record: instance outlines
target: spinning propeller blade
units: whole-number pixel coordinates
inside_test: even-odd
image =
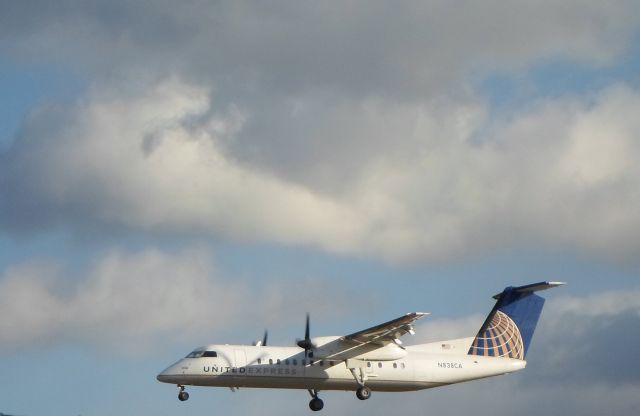
[[[305,350],[305,354],[310,350],[311,350],[315,347],[312,342],[310,338],[310,317],[308,312],[306,316],[305,334],[305,338],[302,340],[297,340],[297,345]]]

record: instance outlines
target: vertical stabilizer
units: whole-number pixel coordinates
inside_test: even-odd
[[[560,282],[541,282],[524,286],[505,288],[503,292],[494,296],[497,302],[480,329],[467,354],[472,355],[514,358],[524,360],[544,305],[544,299],[534,292],[559,286],[565,284]]]

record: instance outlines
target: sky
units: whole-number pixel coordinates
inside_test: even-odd
[[[0,412],[11,416],[231,414],[293,415],[308,411],[306,391],[191,389],[189,402],[178,402],[175,387],[156,382],[156,374],[197,346],[212,343],[252,343],[268,328],[270,344],[291,345],[304,334],[305,313],[311,313],[311,335],[337,335],[355,332],[412,311],[431,312],[405,344],[474,335],[492,306],[491,296],[508,286],[547,280],[566,281],[566,286],[543,293],[548,300],[528,355],[528,369],[517,374],[414,393],[377,393],[363,403],[350,392],[322,392],[326,415],[408,413],[412,414],[629,415],[640,413],[640,362],[637,358],[640,330],[640,63],[640,3],[632,0],[592,1],[270,1],[58,1],[31,1],[0,4],[0,373]]]

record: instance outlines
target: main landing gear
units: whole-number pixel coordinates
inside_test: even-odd
[[[365,382],[366,382],[368,378],[365,372],[361,366],[357,368],[349,368],[352,374],[359,386],[356,391],[356,395],[358,399],[363,400],[368,400],[371,396],[371,389],[365,386]]]
[[[314,389],[314,390],[308,389],[309,393],[312,397],[311,401],[309,403],[309,408],[313,411],[321,411],[324,405],[323,401],[318,397],[318,391]]]
[[[361,400],[366,400],[370,398],[371,396],[371,389],[365,386],[362,386],[357,389],[356,394],[357,398]]]
[[[189,397],[189,393],[185,391],[185,387],[181,385],[178,385],[178,386],[180,390],[178,394],[178,398],[180,401],[184,401],[188,400]]]

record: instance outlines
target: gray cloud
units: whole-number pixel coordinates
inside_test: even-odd
[[[59,117],[57,108],[33,114],[15,145],[4,155],[0,167],[0,219],[4,229],[19,232],[63,223],[79,231],[97,225],[167,233],[210,234],[243,240],[312,245],[337,253],[381,256],[392,261],[430,261],[485,252],[517,244],[542,243],[557,247],[569,246],[612,259],[633,259],[640,247],[634,231],[640,224],[637,209],[640,172],[635,161],[640,152],[636,138],[640,128],[634,116],[640,109],[640,93],[623,85],[604,91],[587,104],[571,99],[542,102],[527,112],[484,131],[485,140],[478,144],[471,139],[484,128],[486,111],[482,105],[452,105],[443,108],[435,104],[393,105],[375,100],[353,112],[360,137],[383,143],[391,137],[399,137],[395,151],[370,150],[349,166],[349,156],[358,146],[342,151],[338,146],[335,166],[329,151],[320,154],[325,170],[342,185],[336,188],[298,177],[293,179],[234,157],[227,149],[242,131],[253,114],[237,107],[215,107],[209,89],[173,78],[162,81],[143,93],[97,90]],[[331,138],[331,128],[319,134]],[[336,135],[345,129],[338,124]]]
[[[0,156],[0,223],[3,230],[19,234],[58,225],[82,232],[99,228],[221,236],[231,239],[309,245],[337,253],[383,257],[392,261],[438,261],[525,244],[541,244],[584,251],[612,259],[634,259],[640,248],[633,232],[640,223],[635,207],[639,201],[635,115],[640,107],[637,90],[620,85],[579,99],[569,97],[537,102],[508,120],[490,121],[488,104],[470,87],[468,75],[496,70],[518,72],[543,59],[575,60],[594,66],[611,64],[623,53],[636,26],[637,2],[620,1],[567,4],[530,2],[516,6],[495,2],[451,7],[435,2],[343,4],[301,4],[237,2],[186,2],[178,7],[169,2],[103,3],[11,3],[0,16],[1,48],[14,60],[56,62],[87,77],[93,87],[69,109],[52,106],[36,109],[25,122],[11,149]]]
[[[545,311],[541,328],[534,341],[535,352],[532,356],[534,364],[544,361],[544,365],[532,365],[531,376],[527,378],[527,384],[534,384],[542,383],[548,387],[567,383],[600,384],[612,386],[640,385],[640,363],[633,358],[640,342],[640,304],[638,291],[604,293],[585,298],[562,299],[555,302]]]
[[[107,74],[116,69],[166,74],[178,72],[213,81],[220,87],[232,87],[234,91],[269,90],[270,94],[294,95],[308,90],[327,89],[363,96],[374,94],[425,97],[437,91],[449,93],[457,90],[461,75],[473,68],[517,68],[543,57],[563,56],[598,64],[606,63],[623,50],[636,25],[634,18],[639,6],[633,1],[620,0],[609,2],[522,2],[515,4],[493,1],[480,3],[468,2],[454,6],[436,1],[412,1],[392,5],[384,1],[343,3],[339,2],[227,2],[187,1],[176,7],[172,2],[58,2],[55,7],[46,2],[22,2],[3,5],[0,36],[15,43],[13,47],[4,46],[18,56],[33,55],[73,62],[97,73]]]

